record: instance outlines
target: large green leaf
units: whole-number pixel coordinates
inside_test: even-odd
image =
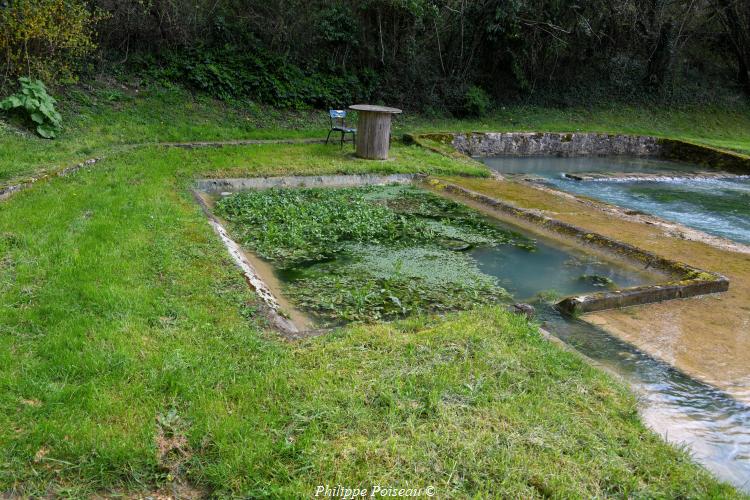
[[[16,95],[12,95],[0,102],[0,107],[5,110],[14,109],[12,108],[22,107],[23,103],[22,99]]]
[[[37,132],[40,136],[44,138],[51,139],[55,138],[56,134],[56,130],[48,125],[44,124],[41,124],[36,127]]]
[[[28,113],[28,117],[36,126],[37,133],[42,137],[50,139],[55,137],[61,126],[62,118],[60,114],[55,110],[54,105],[56,101],[48,94],[44,85],[40,80],[33,80],[25,77],[18,80],[21,88],[19,92],[8,97],[0,102],[0,109],[5,111],[17,108],[22,108]]]

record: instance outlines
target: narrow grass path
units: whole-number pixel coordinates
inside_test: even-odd
[[[146,147],[128,151],[69,177],[52,179],[14,197],[0,208],[0,492],[14,495],[83,496],[113,492],[152,492],[181,481],[213,495],[287,498],[310,497],[319,484],[436,487],[437,497],[732,497],[738,495],[646,429],[638,418],[635,400],[622,385],[546,340],[526,321],[491,307],[441,318],[419,318],[386,325],[348,327],[326,336],[289,345],[268,331],[257,311],[256,302],[188,193],[196,176],[384,172],[422,172],[440,174],[484,174],[472,162],[461,163],[417,148],[396,147],[393,161],[376,164],[355,160],[335,148],[318,145],[259,145],[195,150]]]
[[[329,124],[326,113],[319,110],[282,111],[250,104],[222,103],[176,88],[165,89],[156,87],[123,90],[103,84],[97,84],[86,92],[73,89],[59,100],[66,124],[62,133],[55,142],[40,139],[0,120],[0,188],[81,162],[92,157],[111,157],[138,145],[164,143],[231,141],[247,142],[270,140],[318,140],[325,139]],[[647,135],[680,139],[750,154],[750,111],[744,103],[733,108],[692,107],[688,108],[613,106],[606,108],[575,108],[561,109],[519,105],[503,107],[485,118],[463,120],[428,117],[410,114],[398,117],[394,123],[394,136],[407,132],[450,131],[508,131],[593,132]]]

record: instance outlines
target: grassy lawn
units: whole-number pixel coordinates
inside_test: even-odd
[[[64,119],[64,129],[58,140],[50,141],[37,138],[0,119],[0,186],[11,184],[46,170],[56,170],[95,156],[117,154],[137,144],[191,141],[224,141],[242,139],[324,138],[329,123],[325,112],[314,110],[292,112],[275,110],[246,103],[222,103],[175,88],[169,89],[151,87],[133,88],[99,83],[85,91],[69,89],[59,102]],[[473,120],[437,119],[407,114],[396,118],[393,133],[439,131],[583,131],[653,135],[677,138],[750,153],[750,111],[745,104],[733,109],[690,108],[678,109],[615,106],[608,108],[555,109],[515,105],[497,111],[486,118]]]
[[[439,496],[731,496],[735,493],[692,464],[686,454],[663,443],[639,422],[634,399],[620,384],[541,338],[534,326],[492,307],[439,319],[422,317],[387,325],[349,327],[329,335],[295,344],[284,343],[266,327],[255,300],[188,193],[194,177],[394,172],[487,176],[482,165],[396,144],[390,161],[373,163],[353,158],[350,147],[276,144],[188,150],[147,145],[159,142],[324,137],[327,122],[322,112],[280,112],[250,106],[224,105],[174,89],[115,90],[104,86],[92,92],[70,92],[62,102],[67,128],[57,141],[42,141],[0,121],[0,186],[94,156],[107,155],[103,162],[67,178],[42,183],[2,204],[0,224],[0,492],[78,496],[111,491],[153,491],[181,481],[216,494],[287,497],[310,496],[318,484],[435,486]],[[672,136],[748,152],[748,112],[643,110],[639,109],[563,111],[513,107],[479,121],[435,120],[406,116],[396,122],[396,132],[450,130],[582,130]]]
[[[664,443],[640,423],[633,396],[618,382],[541,337],[535,326],[493,307],[438,318],[420,317],[386,325],[354,326],[298,343],[287,343],[268,330],[251,293],[188,192],[193,178],[206,175],[254,175],[381,171],[485,174],[471,162],[459,162],[411,147],[396,147],[393,162],[368,163],[353,159],[333,145],[267,145],[186,151],[152,146],[124,151],[74,175],[40,184],[9,199],[0,210],[0,492],[24,495],[77,496],[111,492],[151,492],[181,482],[215,495],[288,498],[313,496],[316,485],[435,487],[438,497],[731,497],[738,494],[689,461],[688,454]],[[3,169],[15,144],[29,143],[28,164],[47,155],[77,154],[75,143],[105,144],[107,138],[87,136],[82,127],[79,136],[48,143],[9,136],[2,138]],[[245,133],[229,124],[224,139]],[[189,130],[182,130],[163,139],[187,138]],[[127,134],[144,134],[134,125]]]

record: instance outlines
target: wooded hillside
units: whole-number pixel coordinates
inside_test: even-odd
[[[96,73],[129,72],[169,82],[183,82],[221,98],[244,98],[284,107],[321,106],[377,98],[408,107],[462,114],[479,114],[492,103],[530,97],[553,104],[592,99],[697,101],[713,99],[717,93],[750,93],[750,3],[745,0],[486,0],[245,0],[144,0],[136,2],[113,0],[6,0],[0,3],[0,86],[9,87],[19,75],[43,79],[46,83],[67,82]]]

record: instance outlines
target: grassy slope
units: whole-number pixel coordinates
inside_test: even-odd
[[[318,145],[234,147],[191,151],[151,147],[129,150],[121,146],[139,142],[321,136],[320,114],[270,115],[260,110],[240,111],[177,92],[150,91],[129,98],[105,89],[91,95],[75,95],[65,101],[67,129],[58,141],[44,141],[0,129],[0,183],[107,152],[106,161],[71,177],[40,184],[2,204],[0,211],[0,491],[80,495],[110,489],[150,490],[166,483],[169,471],[206,490],[258,495],[309,496],[316,483],[435,485],[441,495],[504,494],[508,496],[558,495],[729,496],[733,494],[643,428],[636,415],[634,401],[621,386],[545,341],[524,323],[492,308],[439,321],[417,319],[393,325],[351,328],[299,344],[285,344],[265,329],[255,301],[188,194],[189,180],[201,175],[266,175],[288,173],[388,172],[485,173],[469,162],[461,163],[415,148],[397,147],[392,161],[374,164],[353,159],[346,150]],[[488,129],[514,128],[519,116],[527,116],[524,128],[571,130],[566,112],[514,110],[483,124]],[[187,438],[185,461],[157,458],[158,428]],[[440,129],[482,128],[479,124],[403,119],[398,126]],[[741,119],[713,131],[707,142],[734,136]],[[613,123],[610,112],[591,116],[590,127]],[[157,425],[155,418],[172,410],[181,417]],[[651,127],[674,127],[666,116]]]
[[[368,165],[355,160],[327,161],[320,146],[260,147],[189,151],[151,147],[128,152],[67,178],[56,179],[14,196],[0,211],[0,492],[82,495],[109,490],[151,490],[167,483],[170,474],[210,492],[286,498],[310,496],[316,484],[436,486],[439,496],[564,496],[729,497],[735,494],[644,428],[637,416],[634,399],[616,382],[545,340],[522,320],[492,308],[439,320],[417,319],[390,325],[354,327],[297,344],[286,344],[264,328],[253,297],[188,193],[190,179],[214,169],[266,174],[278,168],[297,173],[361,171]],[[371,164],[408,170],[460,171],[464,165],[404,147],[394,152],[409,161]],[[184,451],[159,459],[157,447],[171,442]],[[266,162],[285,151],[292,156],[266,166]],[[155,421],[174,409],[177,416]]]
[[[40,172],[67,166],[91,157],[115,152],[133,144],[180,141],[325,137],[328,122],[325,113],[320,111],[285,112],[249,105],[223,104],[176,89],[142,88],[136,93],[134,88],[123,89],[98,83],[93,91],[85,92],[71,90],[60,100],[66,127],[58,140],[46,141],[18,131],[0,121],[0,187]],[[482,120],[431,119],[407,114],[397,117],[394,132],[419,131],[491,130],[586,131],[656,135],[679,138],[750,153],[750,108],[741,103],[735,109],[679,109],[616,107],[609,109],[550,109],[522,106],[507,107]]]
[[[321,137],[327,121],[319,114],[281,112],[227,105],[177,89],[146,88],[138,92],[115,90],[105,87],[93,92],[71,92],[60,102],[66,126],[57,140],[47,141],[22,132],[17,128],[0,122],[0,186],[39,172],[67,166],[91,157],[117,152],[133,144],[161,142],[195,141]]]

